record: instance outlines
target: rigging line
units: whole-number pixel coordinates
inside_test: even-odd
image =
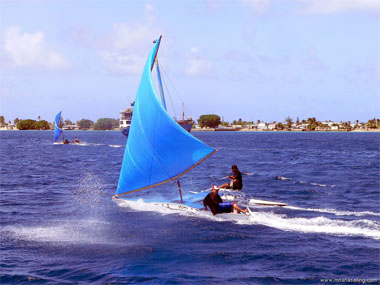
[[[193,191],[194,187],[193,178],[191,174],[190,177],[190,182],[191,188]]]
[[[175,92],[177,95],[181,100],[183,103],[183,100],[179,93],[176,89],[174,85],[170,79],[166,71],[162,66],[160,63],[161,70],[164,71],[166,77],[170,83],[173,87],[173,88],[175,91]]]
[[[166,82],[161,76],[161,81],[162,81],[164,86],[166,90],[166,92],[169,96],[169,97],[173,111],[176,119],[177,119],[177,117],[173,102],[172,97],[166,84]],[[161,65],[160,66],[161,68]]]
[[[175,86],[171,80],[170,79],[167,72],[166,71],[162,66],[160,63],[160,67],[163,72],[165,76],[166,77],[173,88],[176,94],[180,99],[182,102],[183,104],[184,102],[184,100],[183,99],[175,87]],[[188,112],[189,113],[192,118],[193,116],[193,115],[190,110],[186,107],[185,107]]]
[[[210,177],[213,181],[214,182],[216,183],[216,180],[213,175],[210,175]]]

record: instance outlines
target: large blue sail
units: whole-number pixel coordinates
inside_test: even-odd
[[[55,118],[54,129],[54,142],[56,142],[62,132],[62,129],[59,128],[59,124],[61,116],[62,111],[58,113]]]
[[[175,122],[165,110],[156,95],[154,90],[151,76],[151,72],[160,41],[159,39],[152,49],[146,63],[136,97],[131,125],[125,151],[116,193],[117,195],[129,193],[153,187],[175,179],[190,170],[216,151],[193,136]]]

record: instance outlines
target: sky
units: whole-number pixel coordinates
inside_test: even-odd
[[[53,121],[55,114],[62,110],[63,118],[77,121],[83,118],[94,120],[103,117],[118,118],[120,110],[126,108],[134,99],[146,59],[156,37],[163,36],[158,58],[164,74],[168,111],[179,118],[181,112],[181,102],[184,102],[186,115],[197,119],[204,114],[216,114],[228,121],[242,119],[248,121],[284,121],[286,117],[305,119],[313,116],[319,120],[348,121],[366,121],[380,115],[380,0],[185,0],[181,1],[169,0],[151,1],[119,0],[0,0],[0,113],[7,120],[37,118]]]

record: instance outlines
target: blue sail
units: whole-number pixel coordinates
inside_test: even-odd
[[[54,141],[56,142],[62,132],[62,129],[59,128],[59,124],[61,116],[62,111],[58,113],[55,118],[54,127]]]
[[[132,120],[123,160],[116,195],[125,194],[153,187],[175,179],[190,170],[216,151],[216,150],[205,144],[190,134],[171,118],[157,98],[152,81],[151,73],[160,41],[159,39],[152,49],[147,60],[136,96]]]

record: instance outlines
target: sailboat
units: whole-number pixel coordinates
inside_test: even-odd
[[[123,206],[127,200],[125,195],[155,187],[177,179],[182,202],[148,202],[150,203],[175,210],[197,212],[200,205],[182,200],[182,195],[178,178],[185,174],[198,165],[217,151],[192,135],[182,127],[169,115],[161,98],[161,103],[157,96],[153,85],[151,73],[155,63],[162,35],[155,43],[149,55],[145,65],[135,101],[133,114],[120,173],[117,189],[113,199],[118,205]]]
[[[86,143],[79,141],[79,140],[76,136],[74,140],[70,142],[69,140],[64,138],[63,131],[62,127],[61,129],[60,127],[61,119],[61,115],[62,111],[60,111],[56,116],[54,122],[54,144],[69,144],[82,145],[86,145]],[[57,140],[60,138],[58,137],[62,137],[62,141],[61,142],[57,142]]]
[[[58,142],[57,141],[62,134],[62,141],[64,141],[63,130],[59,127],[61,119],[61,115],[62,111],[61,111],[56,115],[54,123],[54,142]]]

